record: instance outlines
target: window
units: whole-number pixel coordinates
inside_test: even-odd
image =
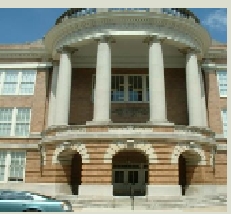
[[[1,71],[0,72],[0,95],[32,95],[34,92],[34,88],[36,73],[34,70],[22,70],[24,71],[18,70],[3,70]]]
[[[225,71],[217,71],[217,75],[218,81],[219,86],[220,96],[227,96],[227,72]]]
[[[114,183],[124,183],[124,171],[115,171],[114,174],[115,172]]]
[[[111,101],[114,102],[148,102],[149,100],[149,77],[146,75],[112,75],[111,82]],[[94,97],[95,89],[95,85],[96,79],[94,75],[93,77],[93,90],[92,94]]]
[[[30,131],[29,132],[30,124],[30,119],[31,115],[30,112],[30,108],[0,108],[0,136],[28,136]]]
[[[223,133],[224,137],[227,137],[227,109],[223,109],[222,112],[223,127]]]
[[[25,164],[26,152],[22,151],[14,151],[0,150],[0,182],[6,182],[10,181],[15,182],[23,182],[24,180],[25,168]]]
[[[111,100],[114,101],[123,101],[124,99],[124,76],[112,76],[111,87]]]

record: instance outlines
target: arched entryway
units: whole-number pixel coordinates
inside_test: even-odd
[[[71,194],[76,195],[78,195],[79,191],[79,185],[81,185],[82,171],[82,159],[81,155],[77,152],[72,150],[64,150],[64,151],[60,153],[58,159],[63,168],[64,172],[66,175],[67,184],[71,187],[70,188]]]
[[[188,191],[190,188],[190,186],[193,182],[195,176],[194,173],[195,169],[198,168],[198,165],[201,159],[199,154],[193,151],[188,150],[180,154],[178,161],[179,179],[179,184],[181,188],[181,195],[187,195]]]
[[[131,196],[133,195],[138,196],[146,195],[146,186],[148,183],[148,160],[146,156],[143,152],[136,150],[122,150],[115,154],[112,159],[112,163],[113,171],[112,176],[113,176],[112,180],[113,184],[113,195],[118,196]]]

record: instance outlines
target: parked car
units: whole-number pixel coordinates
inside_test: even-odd
[[[70,202],[68,201],[61,201],[51,197],[27,191],[22,191],[4,190],[0,190],[0,212],[72,212],[72,206]]]

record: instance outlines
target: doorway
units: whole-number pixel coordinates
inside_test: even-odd
[[[113,184],[113,195],[118,196],[142,196],[146,195],[146,186],[148,182],[148,162],[146,157],[142,152],[136,151],[129,151],[125,150],[127,151],[122,151],[116,154],[113,158],[113,171],[112,176],[113,176],[112,180]]]
[[[82,169],[82,159],[80,154],[77,153],[72,155],[71,166],[71,175],[70,182],[71,190],[73,195],[78,195],[79,191],[79,185],[81,185]]]
[[[186,161],[185,157],[181,154],[180,154],[178,163],[179,167],[178,165],[179,169],[179,184],[181,188],[181,195],[185,195],[186,191],[187,182],[186,171]]]

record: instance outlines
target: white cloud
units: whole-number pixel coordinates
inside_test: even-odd
[[[218,9],[213,12],[207,15],[207,17],[202,21],[202,25],[203,24],[207,26],[212,29],[222,31],[226,31],[227,29],[227,10],[225,9]]]

